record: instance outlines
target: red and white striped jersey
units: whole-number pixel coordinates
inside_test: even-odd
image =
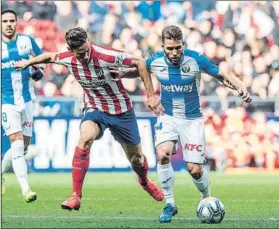
[[[120,114],[132,109],[132,102],[127,92],[123,86],[121,80],[113,81],[108,67],[129,67],[131,64],[132,55],[109,48],[96,46],[97,45],[91,45],[91,53],[90,60],[88,64],[81,63],[74,55],[72,52],[68,52],[58,53],[55,58],[55,63],[66,66],[83,88],[84,92],[84,104],[86,108],[89,107],[100,110],[110,114]]]

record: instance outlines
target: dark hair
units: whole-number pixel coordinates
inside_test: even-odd
[[[163,41],[163,44],[165,39],[169,39],[177,41],[179,40],[183,40],[183,35],[181,29],[179,27],[172,25],[168,26],[167,26],[163,29],[162,34],[162,43]]]
[[[3,14],[10,13],[14,14],[16,20],[17,22],[17,14],[14,10],[10,9],[6,9],[1,11],[1,17]]]
[[[71,29],[66,32],[65,39],[70,49],[74,49],[79,47],[83,45],[87,40],[87,37],[88,39],[87,33],[84,29],[80,27],[76,27]]]

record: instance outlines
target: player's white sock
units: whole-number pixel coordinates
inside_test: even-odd
[[[203,174],[201,178],[197,180],[193,178],[193,181],[195,185],[200,192],[201,193],[201,197],[203,198],[211,196],[210,189],[210,185],[209,187],[210,182],[209,181],[209,177],[208,172],[203,169]]]
[[[163,190],[164,195],[166,203],[168,204],[169,203],[174,206],[175,205],[173,189],[174,181],[174,171],[172,166],[171,163],[166,164],[162,165],[158,163],[157,166],[157,171],[160,183]]]
[[[2,173],[3,173],[7,172],[12,165],[12,152],[11,147],[4,155],[4,156],[2,160]]]
[[[29,186],[27,178],[27,165],[26,161],[24,157],[24,144],[23,140],[17,140],[11,143],[12,157],[12,163],[14,172],[16,176],[21,187],[22,193],[24,195],[27,193],[30,188],[29,187]]]

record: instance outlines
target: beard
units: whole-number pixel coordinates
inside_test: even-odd
[[[12,39],[14,36],[16,32],[15,30],[11,30],[13,31],[5,32],[2,31],[2,35],[7,38],[10,39]]]
[[[182,55],[176,59],[172,59],[167,56],[168,60],[174,65],[178,65],[180,62]]]

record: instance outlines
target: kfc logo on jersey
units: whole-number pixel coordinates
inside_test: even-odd
[[[32,127],[33,123],[34,122],[29,122],[25,121],[22,126],[27,127]]]
[[[184,149],[191,151],[195,151],[202,152],[202,145],[192,144],[190,144],[186,143],[184,147],[186,148]]]

